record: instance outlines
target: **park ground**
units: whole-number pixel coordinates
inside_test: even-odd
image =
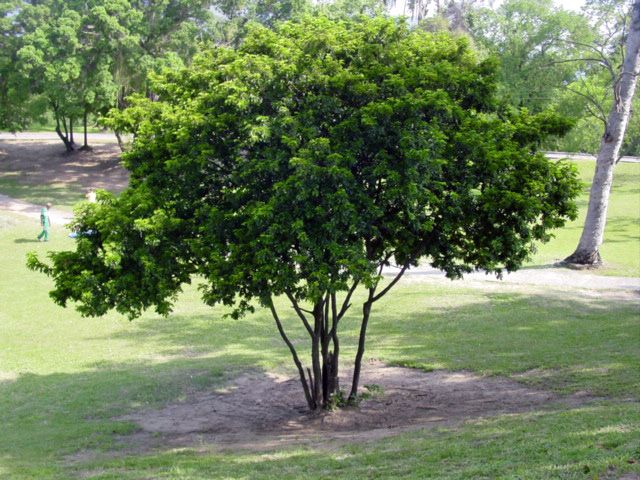
[[[224,317],[225,309],[202,306],[195,287],[186,288],[173,314],[165,319],[150,312],[132,323],[114,313],[101,318],[82,319],[74,310],[55,306],[48,297],[51,280],[25,268],[25,254],[74,247],[62,224],[89,187],[118,191],[126,185],[126,174],[119,166],[117,145],[96,136],[93,151],[64,156],[59,144],[45,138],[0,141],[0,226],[0,479],[50,479],[373,478],[405,478],[640,479],[640,164],[618,164],[604,249],[605,267],[596,271],[571,271],[552,267],[576,246],[581,218],[556,233],[556,238],[540,248],[524,270],[500,282],[477,274],[466,280],[453,282],[426,268],[415,271],[378,305],[371,320],[363,382],[365,398],[359,407],[309,416],[287,352],[267,312],[261,310],[238,321]],[[48,244],[37,243],[37,206],[47,201],[55,202],[54,236]],[[345,320],[342,340],[346,374],[357,336],[357,314]],[[583,216],[593,161],[576,161],[586,189],[578,202]],[[285,321],[300,346],[304,335],[290,314]]]

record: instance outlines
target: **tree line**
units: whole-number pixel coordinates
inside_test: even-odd
[[[614,89],[625,30],[625,17],[629,4],[623,0],[587,0],[582,11],[576,12],[564,9],[552,0],[507,0],[494,8],[489,0],[343,0],[316,2],[309,0],[156,0],[152,1],[132,0],[2,0],[0,4],[0,129],[14,131],[29,128],[30,124],[47,114],[51,117],[61,140],[69,152],[76,148],[76,132],[114,108],[126,108],[128,96],[135,93],[153,97],[149,81],[151,75],[189,65],[195,54],[213,45],[226,45],[236,48],[241,44],[251,23],[256,22],[271,28],[280,21],[321,13],[332,18],[346,18],[358,15],[406,15],[414,28],[430,31],[444,30],[469,38],[482,55],[499,58],[499,95],[514,106],[537,113],[549,108],[574,119],[575,126],[565,137],[545,139],[545,148],[564,151],[597,151],[607,113],[614,101]],[[621,155],[640,155],[640,116],[631,116]],[[83,145],[88,147],[85,134]]]

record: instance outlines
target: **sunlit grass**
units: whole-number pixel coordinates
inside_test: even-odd
[[[613,185],[608,210],[604,244],[601,248],[601,254],[605,263],[603,267],[591,272],[606,275],[640,276],[640,163],[619,163],[615,168]],[[533,258],[531,265],[548,265],[564,259],[574,251],[578,243],[586,215],[590,187],[595,169],[595,161],[575,161],[584,186],[582,194],[578,199],[579,211],[579,218],[554,232],[555,238],[548,243],[540,246],[537,253]]]
[[[637,300],[583,297],[570,291],[549,291],[540,287],[464,288],[441,280],[401,285],[375,307],[365,356],[391,363],[430,369],[470,370],[481,374],[509,376],[534,387],[565,393],[584,391],[607,398],[582,408],[564,407],[470,422],[466,425],[416,432],[363,444],[277,449],[260,454],[243,451],[222,453],[199,449],[169,450],[148,454],[123,451],[117,439],[134,431],[136,425],[113,419],[124,413],[180,400],[193,389],[212,389],[248,368],[293,374],[288,352],[278,337],[269,315],[263,309],[238,321],[223,317],[225,309],[204,307],[195,288],[187,288],[171,316],[164,318],[149,312],[133,323],[118,315],[83,319],[75,311],[55,306],[49,298],[50,280],[25,268],[25,253],[72,247],[73,241],[58,227],[47,245],[34,242],[38,226],[20,216],[1,214],[0,219],[0,373],[0,479],[65,479],[74,477],[139,479],[146,478],[195,479],[230,478],[584,478],[603,477],[612,467],[616,473],[638,470],[640,375],[640,313]],[[357,307],[344,319],[342,337],[344,361],[353,357],[358,328]],[[293,338],[302,343],[305,335],[284,303],[278,304]],[[97,458],[72,462],[66,456],[82,451],[97,451]],[[114,450],[117,457],[100,456]]]

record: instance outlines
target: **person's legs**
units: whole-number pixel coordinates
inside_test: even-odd
[[[37,238],[40,241],[48,241],[48,229],[44,228]]]

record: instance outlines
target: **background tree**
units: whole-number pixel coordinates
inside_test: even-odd
[[[254,24],[240,49],[215,48],[198,57],[191,68],[162,75],[153,86],[159,101],[135,96],[129,109],[112,114],[112,126],[134,131],[137,139],[124,161],[131,172],[131,185],[117,198],[102,192],[98,204],[87,204],[78,209],[73,228],[97,233],[79,238],[75,252],[50,252],[51,267],[30,256],[29,265],[52,276],[56,285],[51,297],[62,306],[73,300],[84,315],[101,315],[113,308],[134,318],[150,306],[166,315],[182,286],[198,273],[205,303],[232,305],[235,317],[255,308],[255,302],[271,311],[279,333],[290,350],[310,409],[329,405],[339,391],[339,327],[360,285],[364,290],[359,341],[348,399],[356,400],[368,323],[374,303],[384,296],[408,269],[424,257],[453,278],[478,268],[498,274],[518,268],[531,251],[533,242],[549,240],[549,230],[576,216],[572,199],[579,187],[571,166],[547,161],[535,148],[545,135],[566,131],[568,123],[548,112],[537,116],[504,108],[494,101],[495,70],[493,61],[479,62],[465,39],[410,30],[404,23],[382,18],[336,21],[321,17],[279,25],[274,32]],[[277,295],[288,299],[310,343],[310,367],[306,366],[282,324],[274,299]],[[391,282],[384,281],[380,271],[392,262],[401,266]]]
[[[28,81],[17,74],[14,67],[17,60],[17,54],[21,30],[15,20],[16,10],[19,4],[19,0],[10,0],[8,1],[0,1],[0,128],[12,131],[19,130],[25,126],[30,111],[29,104],[30,97]]]
[[[595,265],[601,263],[599,248],[603,242],[609,196],[613,180],[613,171],[618,160],[628,122],[631,115],[631,108],[640,69],[640,0],[634,0],[621,25],[622,37],[625,42],[621,55],[623,60],[619,75],[613,71],[614,65],[608,61],[606,55],[602,56],[603,61],[609,68],[613,77],[613,103],[608,116],[604,121],[605,127],[596,164],[596,169],[591,187],[588,210],[582,234],[575,252],[564,260],[568,263]]]
[[[552,0],[506,0],[497,8],[484,8],[476,10],[473,14],[471,22],[471,32],[478,45],[494,56],[500,59],[500,93],[503,98],[514,106],[525,107],[534,112],[539,112],[552,105],[563,107],[557,101],[566,85],[577,80],[577,74],[583,65],[581,48],[577,47],[575,42],[586,43],[591,41],[592,35],[589,29],[585,29],[585,18],[581,15],[558,8]],[[578,100],[582,107],[582,102],[572,96],[571,103]],[[574,110],[565,113],[578,113]]]

